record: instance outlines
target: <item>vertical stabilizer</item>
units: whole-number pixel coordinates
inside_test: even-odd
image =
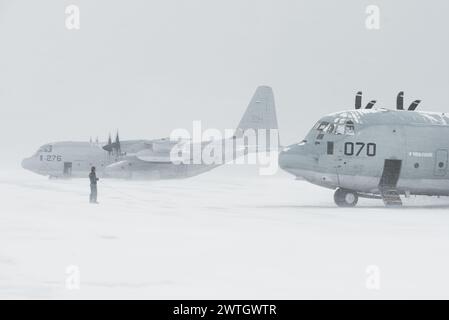
[[[246,130],[251,129],[257,131],[260,129],[278,129],[278,125],[275,107],[274,97],[272,88],[268,86],[259,86],[256,91],[251,100],[237,128],[237,132],[236,133],[237,137]]]

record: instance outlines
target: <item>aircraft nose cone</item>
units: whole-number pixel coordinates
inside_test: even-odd
[[[288,147],[279,154],[279,160],[278,158],[279,167],[284,170],[296,176],[297,177],[301,177],[303,173],[303,170],[307,170],[311,164],[311,160],[309,155],[305,151],[303,146],[299,145]]]
[[[282,151],[279,155],[278,161],[279,165],[279,167],[283,169],[284,170],[289,171],[288,169],[293,167],[295,160],[297,157],[296,155],[289,151]]]
[[[46,175],[46,171],[44,166],[42,165],[41,161],[38,160],[34,157],[30,157],[22,160],[21,164],[22,168],[37,174],[44,175]]]
[[[21,165],[23,169],[29,169],[29,160],[30,159],[26,158],[22,160]]]

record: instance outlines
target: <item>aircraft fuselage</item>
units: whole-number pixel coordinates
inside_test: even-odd
[[[374,195],[382,193],[382,186],[390,186],[402,194],[431,195],[449,195],[448,157],[449,143],[449,118],[443,114],[385,110],[359,110],[343,112],[323,117],[309,133],[303,142],[290,146],[280,154],[279,163],[283,169],[314,184],[333,189],[340,188]]]

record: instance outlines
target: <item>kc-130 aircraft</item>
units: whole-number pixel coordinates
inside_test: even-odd
[[[212,163],[196,162],[176,163],[172,161],[171,152],[173,148],[184,142],[167,138],[151,140],[134,140],[120,141],[118,133],[114,142],[109,138],[108,142],[104,144],[88,142],[62,142],[50,143],[40,147],[34,155],[22,161],[22,167],[35,173],[53,178],[64,177],[71,177],[86,178],[92,166],[96,166],[98,176],[102,177],[121,178],[153,179],[167,179],[191,177],[210,170],[224,163]],[[201,142],[199,150],[200,152],[212,144],[228,143],[238,139],[242,139],[246,132],[251,131],[255,132],[268,130],[277,132],[278,127],[273,93],[271,88],[267,86],[259,86],[249,104],[233,136],[227,139]],[[239,156],[244,156],[253,151],[248,148],[241,151],[237,150],[232,160]]]
[[[449,116],[443,113],[436,113],[415,111],[421,100],[415,100],[404,110],[404,95],[402,91],[397,95],[396,111],[382,108],[374,109],[375,101],[370,101],[363,110],[362,105],[362,93],[358,91],[355,103],[355,110],[342,111],[328,115],[319,120],[302,142],[288,146],[279,155],[279,164],[281,168],[297,177],[326,188],[335,189],[334,200],[338,206],[351,207],[356,205],[359,197],[382,199],[386,206],[402,206],[401,196],[417,195],[440,196],[449,196],[448,156],[449,144]]]

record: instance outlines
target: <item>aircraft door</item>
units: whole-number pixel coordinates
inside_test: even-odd
[[[64,168],[63,172],[64,176],[69,177],[72,175],[72,162],[64,162]]]
[[[384,188],[384,187],[391,188],[396,188],[400,176],[402,164],[402,160],[390,159],[385,159],[384,164],[383,172],[379,183],[379,187]]]
[[[446,175],[447,171],[448,163],[448,151],[446,150],[441,149],[436,151],[435,160],[434,174],[437,176],[442,176]]]

